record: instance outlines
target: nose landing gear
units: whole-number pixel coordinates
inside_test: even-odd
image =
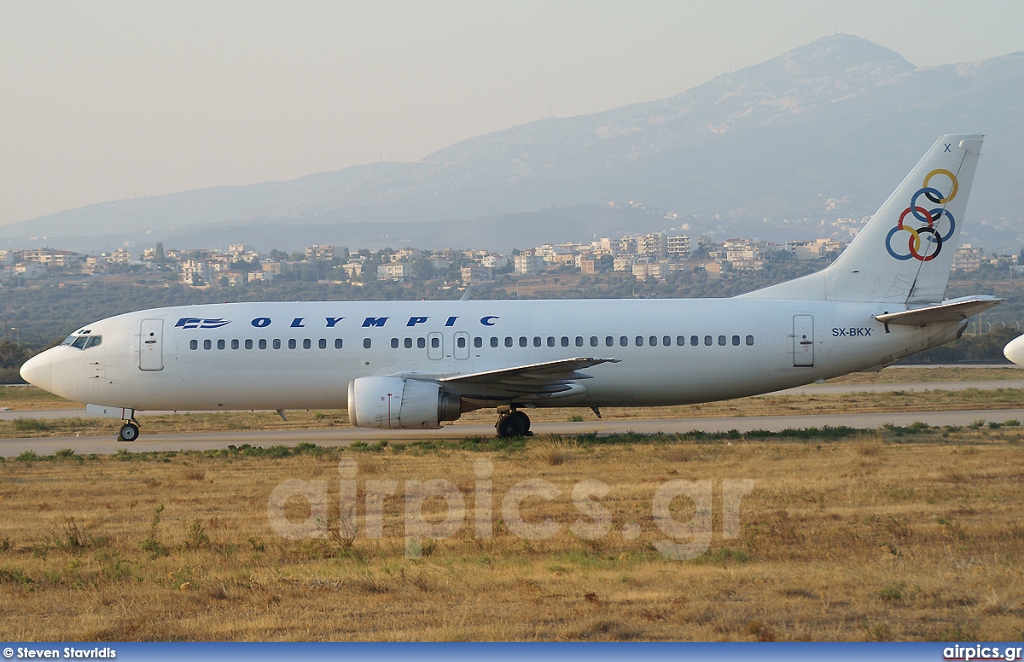
[[[133,419],[124,422],[118,433],[117,441],[131,442],[137,440],[140,433],[138,423]]]

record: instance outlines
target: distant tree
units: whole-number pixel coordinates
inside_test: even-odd
[[[155,247],[154,263],[163,265],[166,261],[166,257],[164,247],[162,242],[157,242]]]
[[[269,256],[272,261],[283,261],[288,259],[288,255],[286,252],[276,249],[270,250]]]
[[[8,340],[4,340],[0,345],[0,368],[6,368],[11,369],[20,367],[22,363],[28,359],[30,355],[26,349]]]

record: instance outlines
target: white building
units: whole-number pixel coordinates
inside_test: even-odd
[[[543,257],[535,255],[531,253],[522,253],[514,257],[515,271],[520,274],[533,274],[541,272],[545,267],[545,262]]]

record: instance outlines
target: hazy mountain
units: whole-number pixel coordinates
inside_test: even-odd
[[[678,225],[663,216],[671,211],[691,224],[691,231],[781,239],[819,234],[818,220],[869,215],[878,207],[940,133],[983,132],[988,137],[972,198],[965,240],[981,238],[989,249],[1020,244],[1024,177],[1024,126],[1016,116],[1024,98],[1024,52],[973,63],[917,68],[895,52],[851,35],[826,37],[758,65],[722,76],[670,98],[579,117],[546,119],[457,143],[415,163],[366,165],[285,182],[210,189],[88,206],[0,228],[0,241],[7,244],[96,246],[130,240],[192,246],[240,242],[294,248],[314,241],[368,246],[401,244],[509,247],[624,230],[637,231]],[[784,218],[809,221],[782,224]],[[825,210],[830,198],[838,209]]]

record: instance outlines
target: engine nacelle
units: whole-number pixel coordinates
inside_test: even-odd
[[[445,392],[438,382],[392,377],[362,377],[354,380],[348,385],[348,412],[350,422],[356,427],[394,429],[432,429],[441,427],[441,421],[456,421],[461,415],[461,397]]]

